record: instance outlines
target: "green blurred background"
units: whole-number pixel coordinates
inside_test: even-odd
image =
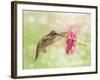
[[[78,26],[80,29],[79,38],[86,43],[91,44],[91,26],[90,22],[91,16],[90,14],[80,13],[64,13],[52,12],[48,12],[30,11],[25,11],[24,9],[23,14],[23,69],[43,68],[55,68],[62,67],[60,68],[67,67],[77,67],[82,66],[82,67],[86,66],[90,66],[91,64],[91,50],[90,46],[82,45],[76,45],[76,48],[75,55],[67,55],[65,51],[65,49],[66,43],[65,45],[66,40],[62,38],[62,39],[56,42],[47,48],[47,53],[41,53],[38,58],[36,62],[35,60],[36,50],[36,48],[38,41],[46,35],[52,30],[54,30],[59,33],[67,31],[70,26],[73,25]]]

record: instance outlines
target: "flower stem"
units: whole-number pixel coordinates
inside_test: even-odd
[[[90,46],[90,44],[82,41],[78,39],[77,44],[85,45],[86,46]]]

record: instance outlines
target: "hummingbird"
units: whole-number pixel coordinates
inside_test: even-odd
[[[38,57],[41,52],[47,53],[46,52],[48,51],[46,49],[47,47],[55,42],[55,38],[59,36],[67,38],[66,37],[67,32],[57,33],[53,30],[52,31],[41,39],[38,43],[36,49],[36,55],[35,59],[36,61]]]

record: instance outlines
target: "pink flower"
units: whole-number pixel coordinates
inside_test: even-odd
[[[66,42],[66,46],[65,50],[67,54],[73,54],[75,51],[76,44],[78,36],[79,30],[79,28],[75,26],[71,26],[69,30],[68,31],[67,39]]]

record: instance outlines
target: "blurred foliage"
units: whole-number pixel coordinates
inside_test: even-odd
[[[76,45],[76,50],[75,55],[67,55],[65,51],[65,39],[62,39],[57,42],[56,42],[52,45],[47,48],[47,53],[41,53],[38,58],[36,62],[35,60],[36,50],[36,48],[38,41],[52,30],[54,30],[58,32],[58,33],[63,32],[68,30],[68,29],[71,25],[75,25],[79,27],[80,29],[80,31],[79,38],[85,42],[89,44],[91,43],[91,37],[90,32],[91,34],[90,21],[90,14],[86,14],[72,13],[65,13],[47,12],[42,12],[28,11],[24,11],[23,14],[23,67],[24,69],[39,68],[52,68],[57,67],[55,68],[62,67],[73,67],[86,66],[90,66],[91,60],[91,50],[90,46],[78,45]]]

